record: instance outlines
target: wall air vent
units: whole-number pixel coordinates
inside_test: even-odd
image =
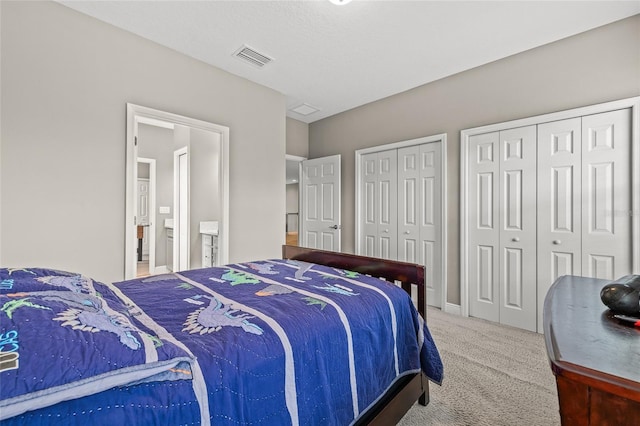
[[[260,68],[267,64],[273,60],[272,58],[264,54],[260,53],[254,49],[246,45],[244,45],[234,53],[234,56],[240,59]]]

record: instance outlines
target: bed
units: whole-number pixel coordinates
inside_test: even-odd
[[[295,247],[284,245],[282,259],[271,259],[141,278],[105,285],[82,275],[40,268],[0,270],[0,424],[41,424],[229,424],[266,425],[283,424],[395,424],[416,401],[428,404],[428,382],[441,383],[443,375],[442,363],[424,320],[424,268],[417,265]],[[417,311],[409,294],[417,293]],[[400,284],[394,286],[379,278]]]

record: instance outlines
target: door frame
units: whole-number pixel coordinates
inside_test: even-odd
[[[152,275],[155,273],[156,237],[156,222],[155,218],[156,198],[156,159],[137,157],[137,163],[144,163],[149,164],[149,199],[148,206],[150,214],[148,231],[149,245],[149,274]],[[136,276],[137,274],[137,267],[136,269]]]
[[[155,109],[138,105],[126,103],[126,157],[125,220],[125,242],[124,279],[135,278],[137,257],[136,256],[136,222],[137,202],[136,198],[137,166],[138,151],[137,147],[138,123],[160,126],[169,126],[181,125],[218,134],[220,138],[219,173],[218,173],[221,207],[221,218],[219,232],[219,258],[220,264],[227,264],[229,257],[229,232],[230,226],[229,203],[229,136],[230,132],[228,127]]]
[[[446,312],[450,312],[451,308],[447,302],[448,285],[447,262],[447,225],[446,221],[447,215],[447,133],[407,140],[358,150],[355,151],[355,244],[356,254],[362,254],[362,248],[360,243],[361,229],[361,222],[363,213],[360,208],[362,199],[362,195],[360,191],[361,183],[361,163],[363,155],[373,153],[429,143],[441,142],[441,192],[442,196],[441,205],[441,233],[441,275],[442,283],[441,296],[441,309]],[[458,311],[454,307],[454,312]]]
[[[173,151],[173,249],[173,271],[181,271],[189,269],[190,261],[190,222],[189,218],[190,214],[190,195],[189,191],[190,185],[190,159],[188,147],[185,146]],[[184,202],[183,189],[186,189],[186,202]],[[181,159],[186,156],[186,163],[184,166]],[[187,177],[183,177],[185,173]]]
[[[461,306],[460,312],[462,316],[469,316],[469,273],[467,269],[468,263],[468,239],[469,229],[468,225],[469,211],[468,197],[469,193],[468,180],[469,149],[470,137],[481,134],[486,133],[562,120],[623,109],[631,109],[631,167],[632,171],[631,190],[631,195],[632,259],[632,273],[640,274],[640,96],[619,100],[520,119],[462,130],[460,134],[461,147],[460,152],[460,300]]]

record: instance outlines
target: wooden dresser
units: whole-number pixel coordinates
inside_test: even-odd
[[[608,281],[583,277],[563,276],[555,282],[546,296],[544,307],[544,330],[546,347],[552,370],[556,377],[561,419],[564,426],[596,425],[640,425],[640,329],[618,322],[600,299],[600,290]]]

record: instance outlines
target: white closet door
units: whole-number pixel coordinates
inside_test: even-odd
[[[499,242],[500,250],[500,323],[532,331],[536,331],[536,254],[536,126],[500,131],[500,222]]]
[[[469,303],[470,315],[521,328],[536,330],[536,130],[535,126],[520,128],[478,135],[470,137],[469,176],[471,189],[469,199]]]
[[[499,193],[499,179],[500,173],[499,156],[499,132],[488,133],[470,136],[469,141],[468,174],[469,178],[468,209],[468,251],[469,315],[481,318],[496,322],[500,322],[499,267]]]
[[[442,258],[445,254],[441,251],[442,243],[442,234],[443,222],[441,204],[442,206],[441,179],[441,154],[442,144],[440,142],[420,145],[420,172],[419,209],[420,232],[418,258],[418,263],[425,265],[426,300],[428,305],[442,307],[442,289],[445,284],[442,280]]]
[[[378,194],[378,161],[377,163],[378,153],[370,153],[362,156],[361,163],[361,189],[360,189],[362,208],[361,239],[361,250],[363,255],[373,257],[379,257],[378,236],[378,210],[377,206],[379,197]]]
[[[398,260],[413,263],[421,263],[421,259],[419,259],[420,229],[420,217],[421,213],[419,209],[422,204],[420,186],[421,182],[420,175],[420,164],[421,162],[419,145],[409,147],[398,149],[398,185],[397,190],[399,211],[398,216]]]
[[[631,151],[630,147],[631,135],[631,110],[626,109],[582,117],[583,155],[582,182],[583,188],[582,231],[582,275],[599,278],[613,279],[632,272],[631,255],[632,251],[631,232]]]
[[[397,150],[391,150],[378,153],[378,193],[379,197],[378,202],[378,231],[379,252],[378,257],[386,259],[397,260],[398,231],[397,208]]]
[[[574,118],[551,121],[555,117],[571,117],[565,112],[522,120],[532,125],[516,129],[500,129],[511,123],[463,131],[465,146],[460,167],[466,169],[463,218],[468,226],[463,230],[462,243],[465,257],[463,290],[467,293],[469,315],[533,330],[542,330],[544,300],[552,283],[561,275],[578,275],[612,280],[634,272],[634,253],[637,231],[634,227],[633,203],[637,196],[634,151],[632,146],[634,109],[625,102],[622,107],[618,102],[577,110]],[[530,323],[532,310],[536,326],[522,325]],[[529,149],[533,149],[534,163],[527,160],[533,156]],[[607,111],[589,114],[585,111]],[[531,311],[530,301],[535,304]]]
[[[381,152],[366,154],[362,156],[361,181],[361,194],[363,206],[363,221],[361,229],[361,246],[366,256],[378,257],[388,259],[397,260],[397,150],[389,150]]]
[[[365,154],[360,158],[360,212],[361,222],[359,242],[360,246],[359,253],[371,256],[393,259],[425,265],[425,279],[427,304],[441,308],[443,291],[442,250],[442,170],[441,159],[442,141],[433,142]]]
[[[537,330],[542,330],[544,300],[551,285],[559,277],[565,275],[581,275],[582,267],[581,247],[582,231],[582,212],[581,169],[582,148],[581,118],[580,117],[538,125],[538,266],[537,271],[538,281],[537,297],[538,303],[538,311]]]

